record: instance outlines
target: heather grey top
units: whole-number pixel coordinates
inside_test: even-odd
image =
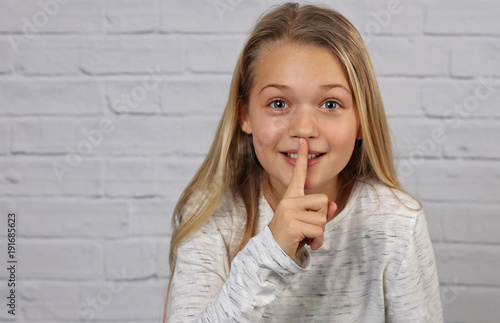
[[[235,255],[233,251],[238,244],[246,219],[245,209],[242,203],[234,203],[229,197],[223,200],[210,220],[195,235],[179,246],[176,266],[173,278],[167,313],[170,322],[365,322],[442,322],[442,311],[434,256],[423,211],[414,211],[405,206],[418,208],[417,202],[405,194],[397,192],[400,202],[386,186],[376,183],[372,186],[358,181],[354,187],[344,210],[325,226],[325,244],[315,252],[306,246],[293,260],[285,254],[275,240],[267,225],[273,216],[273,211],[265,198],[261,195],[259,206],[259,234],[251,239],[244,249]]]

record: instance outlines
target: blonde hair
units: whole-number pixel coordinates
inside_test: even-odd
[[[354,98],[361,125],[362,139],[357,141],[350,160],[342,172],[345,177],[350,180],[363,179],[380,181],[392,189],[402,190],[398,182],[393,160],[387,123],[381,96],[373,67],[362,38],[354,26],[343,16],[331,8],[312,5],[300,6],[296,3],[287,3],[271,9],[259,19],[242,50],[234,70],[227,103],[216,132],[214,140],[207,156],[199,170],[183,192],[174,210],[172,234],[169,259],[172,279],[176,263],[176,251],[178,246],[207,222],[212,215],[222,197],[229,192],[234,200],[241,199],[246,209],[247,220],[239,247],[240,251],[256,233],[258,214],[258,202],[261,191],[261,178],[262,168],[255,155],[252,144],[252,137],[241,130],[239,123],[240,107],[249,102],[249,96],[254,80],[255,63],[263,49],[291,42],[322,47],[327,49],[338,58],[346,73]],[[165,304],[164,321],[170,288],[170,280]]]

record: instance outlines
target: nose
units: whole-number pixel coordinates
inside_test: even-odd
[[[312,107],[304,106],[296,109],[291,117],[292,119],[290,123],[289,132],[289,136],[296,138],[313,138],[318,137],[319,131],[316,119],[314,115],[314,110]]]

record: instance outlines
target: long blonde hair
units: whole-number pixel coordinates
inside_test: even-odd
[[[350,180],[354,180],[362,178],[379,180],[391,188],[402,190],[398,182],[392,156],[391,145],[385,113],[379,88],[371,61],[361,36],[353,25],[343,16],[331,8],[312,5],[300,6],[296,3],[287,3],[271,9],[259,19],[245,44],[234,69],[227,103],[208,154],[200,168],[182,194],[175,208],[172,223],[173,227],[169,259],[172,279],[176,263],[176,251],[178,246],[195,232],[209,220],[224,194],[231,194],[234,200],[241,199],[245,205],[247,220],[239,247],[240,251],[256,233],[258,214],[258,202],[261,191],[261,179],[262,167],[256,157],[252,144],[252,137],[241,130],[239,122],[241,104],[247,104],[254,80],[255,62],[262,50],[271,46],[292,42],[323,47],[332,52],[341,63],[347,75],[358,112],[362,133],[362,140],[357,140],[352,157],[343,171],[343,176]],[[164,321],[166,316],[166,307],[170,286],[169,282],[165,306]]]

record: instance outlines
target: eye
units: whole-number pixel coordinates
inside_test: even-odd
[[[337,102],[332,100],[328,100],[323,103],[321,107],[324,107],[329,110],[335,110],[340,107],[340,104]]]
[[[278,99],[278,100],[271,101],[270,106],[276,109],[283,109],[287,107],[289,107],[288,106],[285,101],[281,100]]]

